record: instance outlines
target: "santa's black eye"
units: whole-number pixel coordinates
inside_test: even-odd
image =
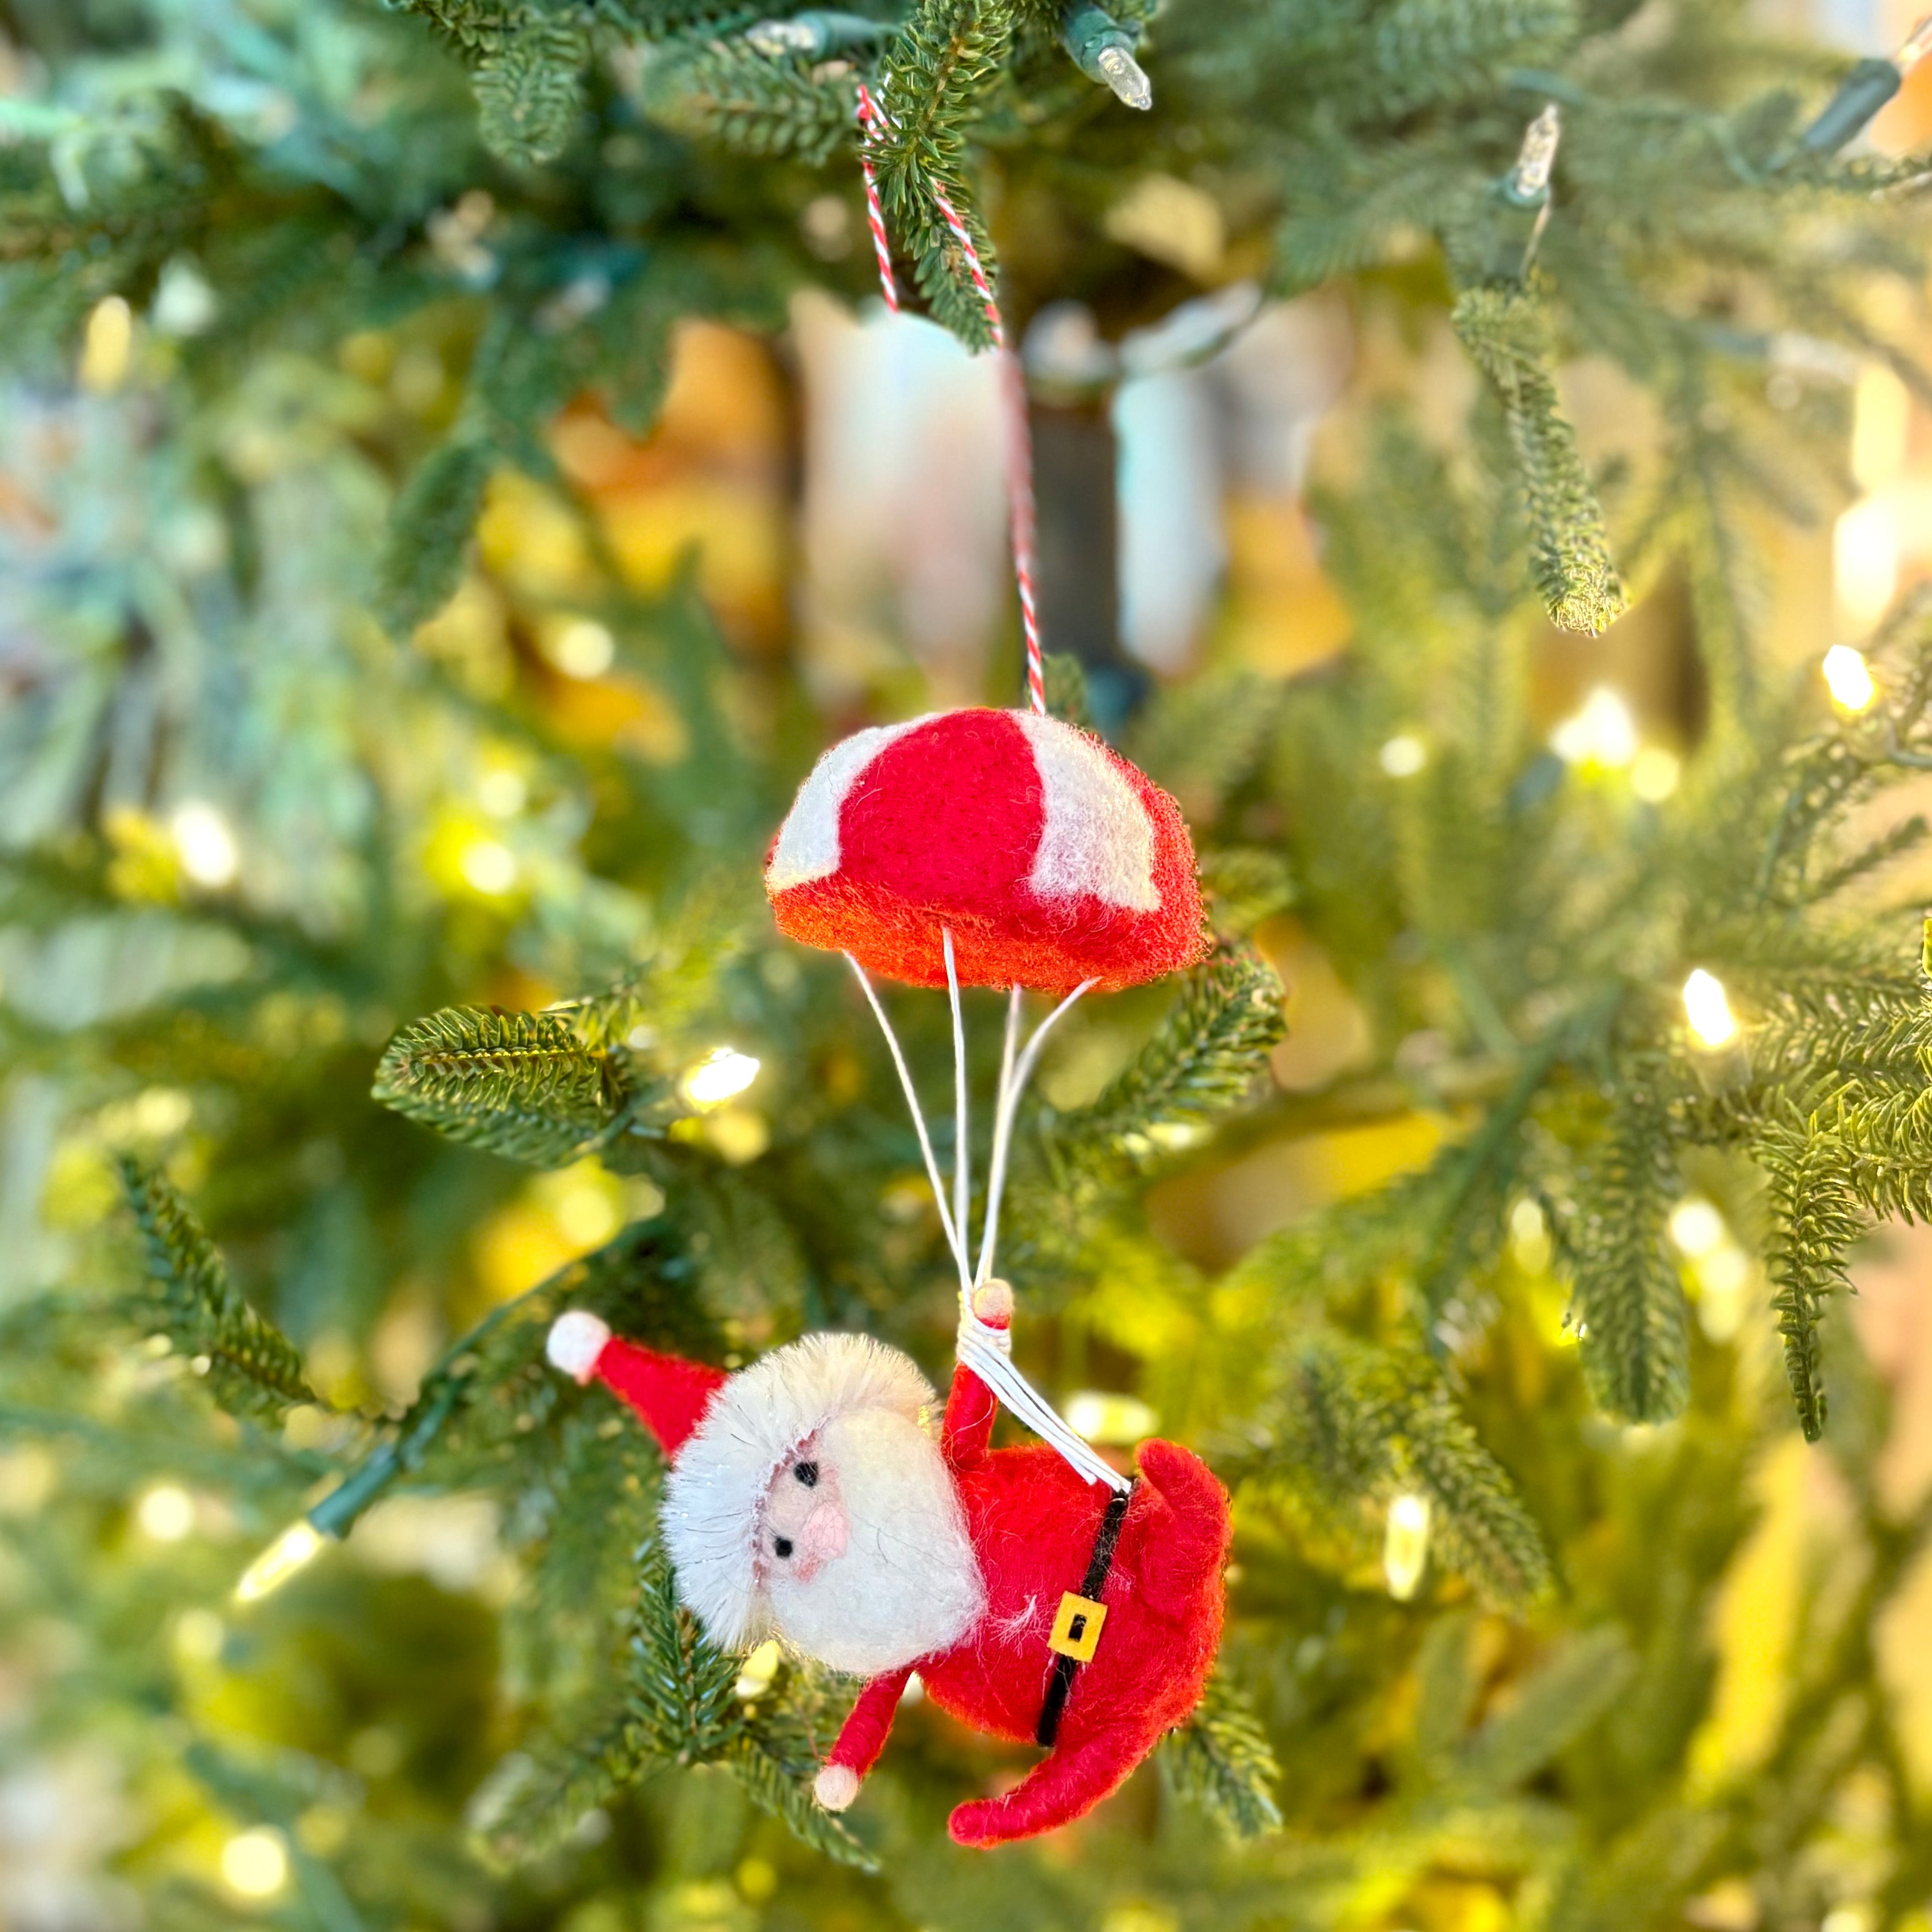
[[[815,1462],[806,1461],[795,1465],[793,1472],[796,1480],[808,1487],[815,1486],[819,1479],[819,1469]]]
[[[794,1544],[790,1539],[781,1536],[775,1538],[774,1551],[776,1556],[782,1559],[788,1558],[793,1553]]]

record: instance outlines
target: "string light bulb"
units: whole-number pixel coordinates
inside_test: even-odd
[[[90,310],[85,328],[77,377],[82,387],[96,394],[110,393],[119,387],[128,374],[132,353],[134,321],[130,304],[117,293],[104,298]]]
[[[247,1603],[258,1600],[276,1590],[316,1557],[328,1540],[304,1517],[290,1525],[257,1556],[238,1580],[234,1594],[237,1602]]]
[[[1418,1492],[1404,1492],[1392,1498],[1386,1518],[1383,1559],[1385,1581],[1390,1597],[1400,1602],[1412,1599],[1426,1566],[1432,1510],[1428,1497]]]
[[[1562,124],[1558,107],[1552,102],[1529,124],[1523,138],[1514,178],[1515,192],[1525,200],[1542,195],[1548,190],[1561,141]]]
[[[762,1064],[758,1059],[726,1046],[717,1048],[688,1072],[682,1084],[686,1096],[692,1105],[702,1108],[717,1106],[747,1090],[755,1079]]]
[[[1834,702],[1846,712],[1857,713],[1868,709],[1876,695],[1876,687],[1864,654],[1850,644],[1836,644],[1825,653],[1821,666],[1822,674]]]
[[[1726,1048],[1738,1039],[1739,1029],[1723,983],[1707,970],[1700,968],[1689,974],[1682,989],[1683,1004],[1691,1031],[1701,1046],[1714,1051]]]
[[[1150,110],[1154,102],[1150,81],[1132,53],[1120,46],[1103,45],[1096,56],[1096,62],[1112,92],[1125,105],[1139,110]]]
[[[1143,111],[1153,105],[1152,84],[1133,55],[1138,32],[1120,22],[1093,0],[1072,0],[1060,14],[1060,38],[1065,50],[1088,78],[1106,85],[1123,104]]]

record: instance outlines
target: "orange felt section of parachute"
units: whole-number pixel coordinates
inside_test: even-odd
[[[1145,982],[1197,962],[1209,949],[1190,838],[1176,802],[1124,759],[1093,740],[1138,797],[1153,835],[1151,874],[1159,904],[1146,912],[1116,905],[1088,892],[1049,896],[1034,891],[1028,880],[1045,826],[1045,790],[1028,739],[1011,712],[974,709],[941,715],[889,744],[860,775],[840,808],[838,872],[770,895],[779,928],[803,944],[850,952],[873,974],[934,988],[946,983],[941,932],[952,931],[961,982],[1062,992],[1089,979],[1111,990]]]

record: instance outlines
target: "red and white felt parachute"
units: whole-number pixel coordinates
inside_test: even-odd
[[[950,932],[958,983],[1063,992],[1087,982],[1110,990],[1142,982],[1198,962],[1210,946],[1189,834],[1175,801],[1096,738],[1064,722],[1032,712],[962,709],[859,732],[828,750],[805,782],[768,855],[765,882],[780,929],[806,944],[843,952],[882,976],[934,988],[948,984],[944,936]]]

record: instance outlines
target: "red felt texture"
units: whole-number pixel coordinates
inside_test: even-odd
[[[1108,1612],[1094,1659],[1078,1669],[1054,1748],[1012,1792],[960,1805],[950,1824],[960,1844],[984,1846],[1038,1834],[1080,1816],[1117,1788],[1166,1731],[1184,1722],[1197,1705],[1220,1642],[1230,1526],[1227,1496],[1210,1472],[1187,1450],[1156,1439],[1141,1446],[1139,1472],[1102,1599]],[[1078,1590],[1097,1534],[1108,1492],[1085,1482],[1045,1444],[990,1450],[993,1399],[968,1370],[956,1370],[948,1401],[944,1442],[987,1589],[987,1612],[957,1647],[914,1665],[934,1704],[976,1730],[1022,1742],[1033,1740],[1054,1660],[1046,1641],[1063,1593]],[[863,1774],[882,1750],[902,1680],[886,1678],[866,1687],[828,1759]]]
[[[698,1425],[712,1398],[726,1379],[724,1371],[680,1358],[658,1353],[643,1346],[614,1336],[603,1346],[591,1373],[632,1408],[668,1454],[674,1454]]]
[[[1176,802],[1097,740],[1092,740],[1139,798],[1153,832],[1152,877],[1160,903],[1139,912],[1088,894],[1044,897],[1028,881],[1045,825],[1044,792],[1032,748],[1013,713],[977,708],[940,715],[888,744],[864,770],[840,808],[838,872],[771,895],[779,928],[804,944],[852,953],[870,973],[929,987],[946,983],[941,932],[952,931],[962,983],[1064,992],[1090,978],[1109,990],[1139,983],[1197,962],[1209,949],[1191,842]]]

